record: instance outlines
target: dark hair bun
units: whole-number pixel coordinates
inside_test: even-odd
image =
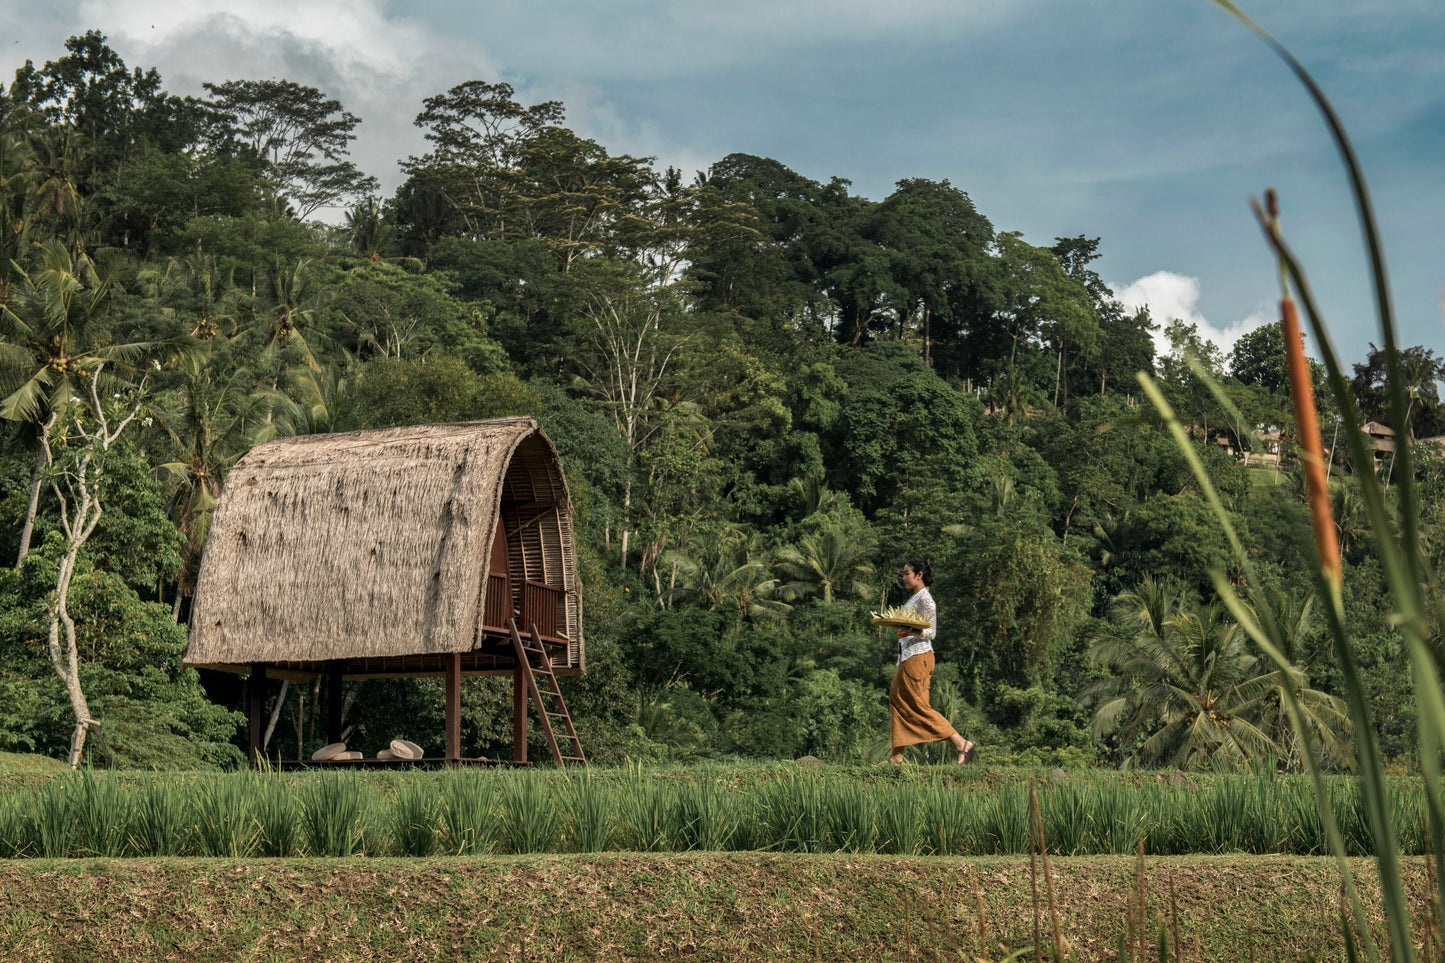
[[[931,567],[927,561],[919,557],[911,557],[905,561],[905,565],[921,578],[925,586],[931,586],[933,578],[932,574]]]

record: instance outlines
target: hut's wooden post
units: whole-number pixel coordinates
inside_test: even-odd
[[[514,746],[513,762],[518,763],[527,763],[527,689],[524,672],[524,667],[519,664],[513,670],[514,693],[513,704]]]
[[[249,759],[252,765],[258,765],[264,755],[264,749],[266,680],[265,664],[254,663],[250,671],[248,697],[250,722],[249,727]]]
[[[342,741],[342,730],[343,686],[341,668],[334,663],[327,667],[327,743],[336,743]]]
[[[460,711],[461,653],[452,653],[446,657],[446,711],[445,715],[446,735],[446,757],[449,762],[457,762],[460,758],[461,741],[460,736]]]

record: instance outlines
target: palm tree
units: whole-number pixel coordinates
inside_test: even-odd
[[[302,362],[317,372],[320,367],[302,329],[311,323],[319,297],[313,286],[311,264],[311,259],[303,257],[291,264],[277,258],[267,272],[270,322],[265,337],[263,356],[272,357],[284,349],[294,346],[300,353]]]
[[[831,604],[836,593],[865,599],[873,596],[874,588],[866,579],[873,574],[873,565],[867,560],[877,545],[868,531],[838,523],[816,532],[805,534],[796,546],[787,546],[777,552],[775,566],[783,581],[781,588],[784,598],[799,599],[821,596],[823,604]]]
[[[735,529],[727,529],[699,540],[694,552],[672,551],[664,554],[660,567],[672,569],[674,583],[664,594],[664,603],[690,602],[711,610],[730,607],[736,614],[733,642],[737,639],[743,624],[751,619],[781,616],[790,606],[776,598],[778,583],[771,573],[772,560],[755,535],[750,537]]]
[[[194,357],[187,360],[184,380],[166,405],[152,406],[150,411],[172,445],[173,460],[160,465],[157,474],[175,484],[176,493],[172,502],[175,521],[186,540],[182,553],[184,564],[177,587],[174,612],[179,615],[182,598],[192,592],[193,581],[226,471],[255,444],[274,436],[276,426],[266,420],[266,398],[251,390],[241,371],[226,378]]]
[[[151,347],[150,343],[108,344],[105,330],[111,291],[111,271],[97,266],[87,255],[74,253],[58,240],[51,239],[38,246],[36,267],[29,271],[17,268],[18,282],[0,304],[0,418],[32,425],[40,445],[33,471],[30,499],[22,532],[17,565],[29,551],[50,434],[61,412],[89,396],[92,388],[103,395],[125,384],[124,371]]]
[[[171,258],[159,266],[151,264],[144,266],[137,272],[136,287],[143,296],[186,312],[193,320],[189,323],[188,334],[201,343],[234,335],[240,314],[249,307],[252,300],[248,293],[234,284],[234,271],[220,266],[215,255],[196,251],[183,258]]]
[[[1113,677],[1086,689],[1085,698],[1095,704],[1094,734],[1118,737],[1127,766],[1171,765],[1182,769],[1236,769],[1278,752],[1264,696],[1280,684],[1246,648],[1246,636],[1225,618],[1221,603],[1188,604],[1181,591],[1148,578],[1135,589],[1116,596],[1110,618],[1124,633],[1101,633],[1091,645],[1090,658],[1113,672]]]
[[[343,429],[343,425],[354,403],[353,396],[354,382],[345,368],[331,364],[318,371],[300,365],[287,374],[286,394],[268,393],[268,397],[276,402],[277,434],[300,435],[335,432]]]
[[[1305,659],[1304,645],[1315,625],[1315,594],[1306,591],[1284,592],[1272,589],[1265,592],[1265,606],[1252,606],[1256,621],[1273,620],[1276,630],[1274,637],[1281,653],[1291,666],[1287,673],[1278,668],[1260,675],[1243,689],[1258,690],[1260,726],[1270,734],[1278,750],[1282,765],[1289,771],[1302,771],[1305,761],[1301,756],[1299,738],[1284,709],[1286,688],[1293,690],[1305,726],[1323,764],[1345,768],[1353,767],[1354,755],[1344,736],[1353,730],[1346,705],[1341,699],[1309,687],[1307,675],[1300,665]]]

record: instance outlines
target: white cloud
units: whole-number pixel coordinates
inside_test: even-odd
[[[1163,356],[1169,354],[1169,345],[1163,330],[1170,320],[1177,319],[1196,326],[1201,336],[1213,342],[1227,356],[1241,336],[1275,319],[1264,309],[1256,310],[1244,318],[1221,327],[1211,322],[1198,311],[1201,291],[1200,279],[1168,271],[1159,271],[1124,285],[1111,284],[1110,288],[1115,297],[1130,311],[1146,306],[1158,328],[1154,333],[1156,355]]]

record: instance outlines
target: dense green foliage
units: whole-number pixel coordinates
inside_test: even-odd
[[[1307,592],[1310,539],[1295,472],[1276,325],[1242,338],[1228,362],[1185,323],[1166,324],[1173,351],[1155,362],[1149,315],[1124,311],[1093,268],[1101,241],[1077,236],[1039,247],[993,225],[959,187],[907,177],[881,202],[856,195],[845,180],[814,181],[771,159],[733,153],[690,180],[576,135],[559,104],[521,105],[508,85],[472,81],[428,99],[417,117],[431,150],[402,162],[406,182],[387,200],[344,157],[358,120],[322,92],[281,81],[217,81],[204,101],[167,95],[154,71],[128,70],[98,33],[72,39],[60,60],[20,71],[0,102],[0,550],[24,561],[0,573],[0,749],[63,755],[72,717],[44,644],[64,544],[59,462],[40,443],[78,418],[75,397],[144,404],[104,469],[102,522],[81,551],[71,592],[85,688],[100,726],[91,760],[136,766],[232,764],[240,689],[180,667],[188,598],[224,474],[251,446],[268,437],[524,414],[536,416],[560,449],[578,508],[590,673],[567,690],[583,741],[594,759],[688,759],[715,755],[869,759],[886,732],[886,688],[896,648],[867,622],[868,609],[902,600],[898,569],[913,554],[932,561],[941,620],[933,701],[988,751],[1039,760],[1220,768],[1301,761],[1279,713],[1278,675],[1253,655],[1215,603],[1210,570],[1240,574],[1184,457],[1136,394],[1135,371],[1153,371],[1186,424],[1266,586],[1283,599]],[[1351,472],[1395,470],[1339,457],[1333,463],[1351,612],[1386,754],[1407,755],[1415,726],[1382,576],[1362,529]],[[365,682],[348,703],[349,742],[373,753],[395,736],[439,739],[442,698],[433,681]],[[1319,627],[1301,617],[1294,658],[1326,735],[1340,735],[1339,680]],[[463,697],[466,754],[506,754],[511,719],[505,686],[469,681]],[[320,743],[319,687],[277,686],[272,752],[296,758]],[[1439,433],[1438,359],[1416,348],[1408,432]],[[1355,369],[1361,409],[1384,421],[1376,354]],[[1442,506],[1442,462],[1420,458],[1421,491]],[[340,227],[303,219],[343,199],[357,199]],[[1168,600],[1152,618],[1127,612],[1144,591]],[[1432,506],[1422,538],[1438,547],[1445,515]],[[1211,395],[1197,365],[1222,382],[1232,406]]]

